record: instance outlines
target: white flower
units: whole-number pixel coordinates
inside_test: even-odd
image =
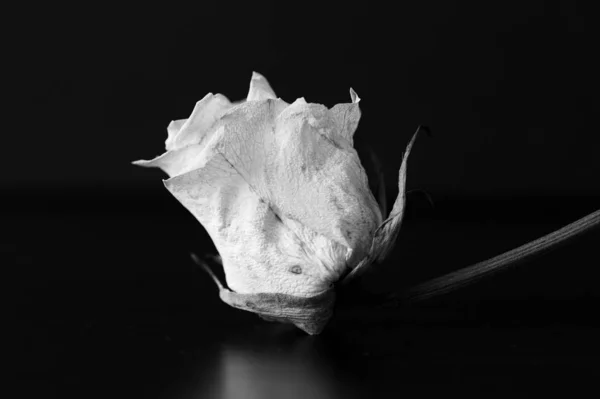
[[[199,220],[211,237],[221,257],[229,289],[221,287],[221,298],[230,305],[255,312],[268,319],[292,323],[311,334],[319,333],[331,315],[335,296],[332,284],[357,274],[377,259],[382,259],[392,246],[399,228],[404,204],[404,187],[407,150],[401,168],[400,193],[389,218],[384,222],[377,203],[369,189],[366,174],[353,147],[353,136],[360,118],[359,97],[350,89],[352,102],[337,105],[330,109],[318,104],[308,103],[301,97],[290,105],[277,97],[263,76],[253,73],[246,102],[232,103],[223,95],[210,93],[197,103],[190,117],[169,123],[165,154],[149,161],[136,161],[137,165],[162,168],[170,177],[164,183],[167,189]]]

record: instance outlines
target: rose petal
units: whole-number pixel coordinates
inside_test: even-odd
[[[165,181],[166,188],[200,221],[210,235],[222,258],[228,285],[238,293],[275,292],[305,297],[318,294],[326,290],[330,284],[330,274],[327,269],[314,264],[308,267],[302,243],[281,221],[266,202],[259,197],[225,157],[212,149],[207,149],[206,153],[210,158],[203,167]],[[300,265],[301,273],[292,273],[292,267]]]
[[[243,294],[232,291],[224,286],[208,265],[194,254],[191,255],[196,264],[206,271],[218,287],[220,298],[226,303],[235,308],[257,313],[265,320],[287,323],[291,323],[311,335],[319,334],[332,316],[335,299],[335,289],[329,289],[320,294],[308,297],[301,297],[278,293],[265,293]]]
[[[223,288],[220,292],[220,298],[226,303],[233,307],[240,309],[257,313],[265,320],[286,323],[291,323],[312,336],[321,333],[333,314],[333,308],[335,300],[335,291],[331,289],[320,294],[306,298],[283,294],[275,293],[240,294]]]
[[[206,162],[206,158],[203,154],[206,145],[195,144],[184,147],[178,150],[169,151],[151,160],[142,160],[134,161],[133,164],[145,167],[157,167],[163,170],[170,178],[190,171],[202,166]]]
[[[269,202],[281,217],[299,222],[304,227],[346,247],[358,254],[369,249],[371,236],[382,219],[377,205],[368,187],[367,178],[356,151],[347,144],[342,145],[333,138],[338,127],[327,108],[321,105],[296,102],[279,113],[274,106],[275,100],[262,102],[247,102],[225,116],[228,121],[219,149],[225,157],[244,178],[258,195]]]
[[[202,100],[197,102],[195,107],[190,116],[177,131],[177,133],[171,134],[169,131],[169,136],[166,142],[166,150],[177,150],[191,144],[198,144],[206,139],[206,134],[217,120],[218,121],[225,112],[232,107],[231,103],[224,95],[208,93]],[[177,125],[172,125],[172,131],[176,131]]]
[[[360,109],[358,104],[360,99],[354,90],[350,89],[352,103],[336,104],[331,110],[331,112],[336,121],[336,123],[339,127],[339,134],[353,146],[353,136],[358,126],[361,115]]]
[[[255,101],[271,99],[276,99],[277,97],[272,89],[269,84],[266,78],[257,72],[253,72],[247,97],[247,101]]]
[[[172,148],[172,143],[175,139],[175,137],[181,129],[181,128],[185,123],[188,119],[178,119],[180,120],[175,120],[171,121],[167,128],[168,136],[165,142],[165,147],[168,151],[171,146]]]

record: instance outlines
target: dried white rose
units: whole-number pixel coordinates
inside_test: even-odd
[[[208,232],[221,257],[229,289],[219,286],[222,300],[234,307],[255,312],[267,319],[293,323],[310,334],[319,334],[331,316],[335,298],[334,283],[355,276],[377,259],[382,260],[393,245],[401,222],[404,205],[404,190],[406,159],[413,141],[409,145],[401,165],[398,197],[391,213],[385,221],[368,185],[367,177],[353,146],[353,135],[360,119],[359,98],[351,88],[351,102],[337,105],[330,109],[322,105],[306,102],[302,97],[291,104],[277,98],[264,76],[253,73],[246,102],[232,103],[221,94],[208,94],[198,102],[189,118],[171,122],[167,129],[166,152],[151,161],[136,161],[137,165],[160,168],[169,175],[164,185],[200,222]]]

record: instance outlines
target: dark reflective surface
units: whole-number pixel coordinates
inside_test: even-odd
[[[577,397],[595,388],[600,354],[598,320],[597,255],[598,231],[525,266],[461,291],[417,306],[386,309],[355,307],[339,309],[322,336],[311,337],[290,326],[266,322],[253,315],[223,305],[210,278],[194,268],[188,256],[190,249],[199,253],[213,251],[205,231],[161,190],[145,193],[91,191],[60,195],[6,195],[9,206],[2,215],[7,235],[2,239],[4,263],[18,272],[13,284],[19,352],[17,370],[24,397],[291,398],[339,398],[485,394],[490,397],[561,394]],[[373,292],[398,289],[500,253],[549,232],[594,210],[599,201],[582,198],[570,202],[530,199],[507,201],[438,201],[435,212],[413,201],[391,261],[366,279],[364,288]]]
[[[163,172],[130,166],[130,161],[162,153],[168,122],[189,116],[195,102],[209,92],[222,93],[234,101],[245,97],[252,70],[263,73],[283,100],[301,98],[328,106],[347,101],[350,86],[360,94],[363,117],[353,141],[373,185],[376,168],[370,160],[369,147],[381,159],[390,206],[394,199],[401,153],[418,124],[430,125],[434,139],[419,139],[408,163],[408,189],[423,188],[438,195],[487,196],[493,199],[436,197],[433,211],[423,198],[409,196],[409,211],[391,260],[364,282],[367,289],[381,291],[403,288],[514,248],[600,208],[600,164],[597,122],[597,63],[592,2],[558,2],[403,2],[401,12],[369,4],[340,4],[281,2],[196,2],[200,10],[165,7],[134,9],[99,7],[74,19],[72,11],[53,3],[46,9],[28,7],[7,41],[11,110],[2,141],[3,172],[0,187],[0,258],[11,317],[4,330],[17,336],[16,391],[26,398],[139,398],[434,397],[597,397],[599,382],[599,236],[597,232],[528,264],[467,289],[412,308],[375,310],[367,308],[341,309],[322,335],[311,338],[288,326],[275,325],[220,303],[214,284],[190,262],[188,252],[209,253],[215,251],[205,231],[162,186]],[[8,339],[5,352],[15,347]]]
[[[185,355],[185,368],[180,377],[169,390],[167,397],[195,398],[200,397],[231,398],[306,398],[357,397],[357,389],[361,387],[352,377],[351,370],[345,370],[336,359],[334,348],[327,347],[322,339],[299,334],[285,326],[273,325],[262,325],[234,333],[224,334],[223,338],[214,344],[209,353],[199,350],[193,351]]]

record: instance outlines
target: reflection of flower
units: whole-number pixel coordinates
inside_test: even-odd
[[[401,169],[400,194],[390,216],[382,225],[382,215],[368,187],[367,178],[354,148],[352,137],[360,118],[359,99],[354,90],[350,91],[352,102],[337,105],[330,109],[318,104],[308,103],[301,97],[291,104],[278,99],[264,77],[254,72],[246,101],[234,104],[222,95],[208,94],[198,102],[189,119],[172,121],[167,130],[166,153],[150,161],[136,161],[138,165],[162,168],[170,177],[164,182],[166,187],[200,222],[208,232],[221,256],[229,290],[222,289],[221,298],[233,306],[256,312],[270,319],[292,322],[309,333],[318,333],[329,318],[333,304],[333,284],[345,276],[353,276],[391,248],[400,223],[404,200],[405,158]]]

